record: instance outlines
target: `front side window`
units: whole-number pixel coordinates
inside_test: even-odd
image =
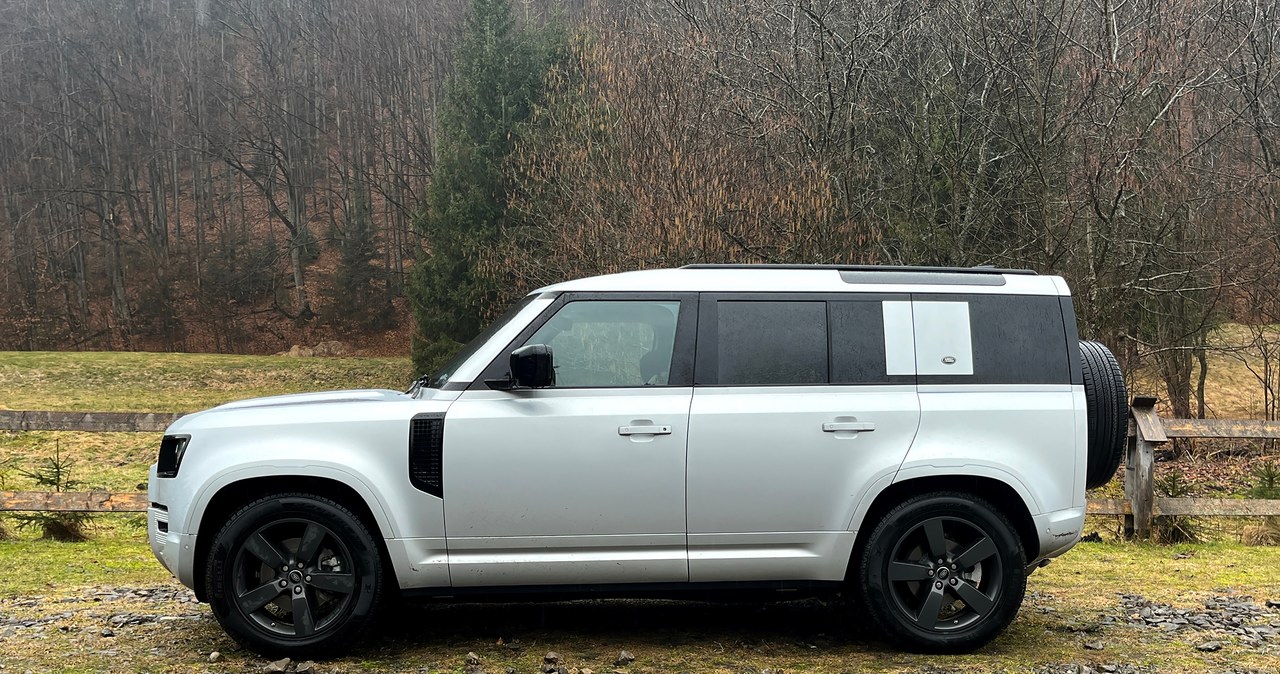
[[[677,320],[680,308],[679,301],[610,301],[582,300],[567,303],[528,339],[524,344],[546,344],[552,348],[556,388],[665,386],[669,383]]]

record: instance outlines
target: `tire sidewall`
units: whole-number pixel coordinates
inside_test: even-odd
[[[303,495],[289,495],[260,499],[236,513],[215,537],[207,560],[206,577],[210,605],[217,620],[232,637],[252,650],[266,654],[315,654],[333,651],[356,637],[373,615],[381,597],[382,569],[379,550],[368,530],[351,511],[327,499]],[[347,546],[357,581],[352,600],[340,622],[306,638],[287,637],[263,632],[253,620],[241,611],[234,601],[234,561],[246,538],[265,525],[284,519],[306,519],[324,525]]]
[[[860,569],[860,594],[866,608],[888,637],[913,651],[942,653],[969,651],[986,644],[1000,634],[1015,618],[1025,594],[1025,554],[1021,541],[1008,520],[993,507],[982,500],[955,494],[930,494],[914,498],[892,511],[881,520],[868,539]],[[925,520],[939,516],[965,520],[981,529],[996,545],[1001,564],[1001,585],[994,610],[971,625],[955,631],[944,632],[922,629],[900,611],[887,576],[894,545],[907,533]]]

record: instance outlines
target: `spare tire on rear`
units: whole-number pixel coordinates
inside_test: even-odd
[[[1114,475],[1124,454],[1128,426],[1129,410],[1123,373],[1113,353],[1102,343],[1082,340],[1079,344],[1087,413],[1088,443],[1086,487],[1090,489],[1105,485]]]

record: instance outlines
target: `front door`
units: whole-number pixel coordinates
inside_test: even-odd
[[[692,372],[695,301],[678,295],[641,296],[631,295],[562,296],[515,341],[487,372],[504,374],[509,350],[534,343],[551,346],[556,376],[554,387],[539,389],[494,390],[477,381],[448,409],[444,429],[444,507],[451,582],[455,586],[506,586],[637,582],[680,582],[688,580],[685,517],[685,469]]]

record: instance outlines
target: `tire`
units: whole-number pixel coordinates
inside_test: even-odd
[[[1087,415],[1088,440],[1086,488],[1091,489],[1106,485],[1115,474],[1124,453],[1128,426],[1129,410],[1123,373],[1111,351],[1099,342],[1081,341],[1080,350]]]
[[[206,584],[213,613],[225,632],[247,648],[264,655],[317,657],[338,650],[356,639],[374,618],[383,596],[383,568],[377,543],[361,520],[341,503],[320,496],[300,493],[269,496],[250,503],[234,514],[214,538],[206,564]]]
[[[885,635],[905,649],[925,653],[963,653],[979,648],[998,636],[1014,619],[1024,598],[1026,582],[1026,559],[1022,542],[1009,520],[990,503],[964,492],[936,492],[913,497],[887,513],[873,529],[863,549],[856,580],[862,607]]]

